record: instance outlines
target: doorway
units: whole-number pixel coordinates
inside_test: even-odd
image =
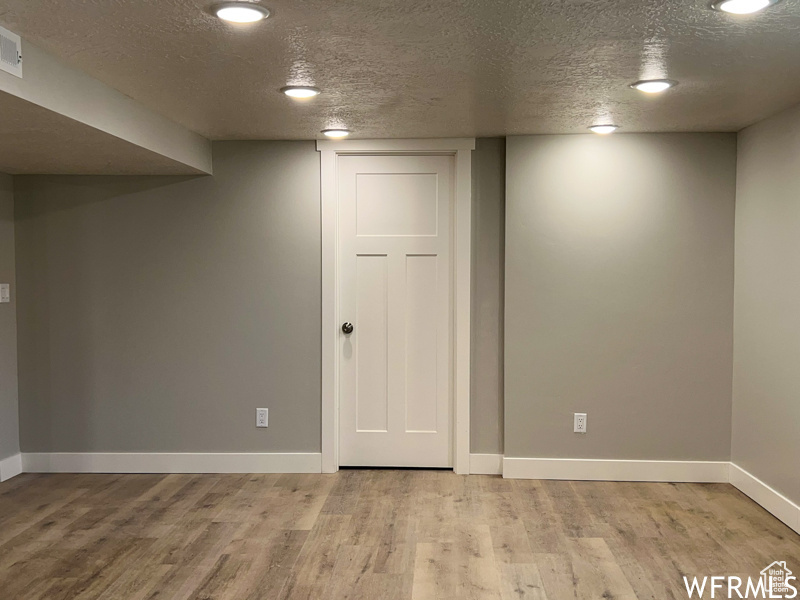
[[[461,474],[469,471],[469,381],[470,161],[474,140],[320,141],[317,148],[322,152],[323,290],[323,424],[322,439],[323,471],[332,472],[343,466],[452,467]]]
[[[385,155],[345,155],[338,160],[339,230],[339,312],[342,324],[339,370],[339,466],[453,467],[452,450],[451,289],[451,221],[454,163],[453,155]]]

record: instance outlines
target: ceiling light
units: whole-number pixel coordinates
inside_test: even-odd
[[[657,94],[675,86],[677,82],[665,79],[659,79],[655,80],[643,80],[633,83],[630,87],[642,92],[650,94]]]
[[[611,124],[600,124],[598,125],[594,125],[589,128],[592,132],[603,135],[610,134],[617,130],[618,126]]]
[[[749,14],[757,12],[769,6],[778,2],[780,0],[721,0],[714,3],[712,7],[716,10],[734,14]]]
[[[329,129],[322,130],[322,132],[325,136],[333,138],[342,138],[346,137],[351,133],[347,129],[339,128],[333,128]]]
[[[286,86],[279,91],[290,97],[297,99],[305,99],[320,95],[320,89],[311,86]]]
[[[215,6],[212,11],[219,18],[225,21],[233,23],[242,24],[253,23],[265,19],[270,15],[269,10],[261,6],[248,2],[229,2]]]

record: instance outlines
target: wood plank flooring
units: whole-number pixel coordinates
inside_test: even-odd
[[[773,560],[784,560],[800,574],[800,537],[729,485],[536,481],[509,480],[488,476],[460,476],[440,471],[364,470],[318,475],[22,475],[0,485],[0,599],[5,600],[185,600],[427,599],[558,600],[574,599],[657,600],[687,598],[682,576],[726,575],[755,576]]]

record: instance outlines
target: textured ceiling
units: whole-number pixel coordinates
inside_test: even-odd
[[[7,93],[0,93],[0,172],[14,174],[204,174],[193,168],[163,156]]]
[[[348,125],[357,137],[436,137],[583,132],[592,122],[612,120],[628,131],[734,131],[800,101],[800,0],[785,0],[759,14],[739,17],[710,10],[705,0],[262,0],[274,14],[266,21],[252,26],[231,26],[209,15],[210,0],[3,0],[0,16],[2,24],[59,57],[187,127],[214,139],[310,139],[326,126]],[[626,87],[632,81],[647,77],[667,77],[681,81],[678,87],[660,96],[647,97]],[[318,85],[324,94],[301,105],[276,92],[286,83]]]

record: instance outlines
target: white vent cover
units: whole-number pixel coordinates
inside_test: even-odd
[[[21,37],[0,26],[0,69],[18,77],[22,78]]]

